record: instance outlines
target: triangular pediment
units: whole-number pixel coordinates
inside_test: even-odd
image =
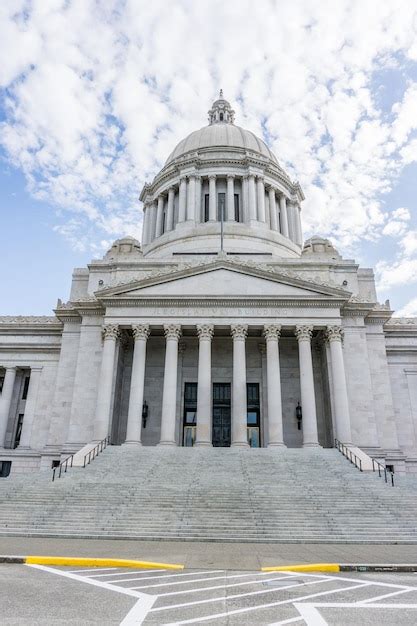
[[[336,286],[323,285],[306,280],[290,272],[278,271],[259,264],[243,263],[226,260],[218,260],[210,263],[190,264],[174,268],[169,267],[153,272],[144,278],[97,291],[96,295],[98,299],[156,297],[275,297],[307,299],[312,298],[338,298],[349,299],[350,293]]]

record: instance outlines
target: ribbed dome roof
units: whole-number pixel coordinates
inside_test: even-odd
[[[206,148],[223,147],[232,147],[249,150],[257,152],[276,163],[278,162],[275,156],[264,142],[251,132],[233,124],[227,123],[214,123],[193,132],[180,142],[173,151],[168,158],[166,164],[168,164],[177,158],[191,151],[195,151]]]

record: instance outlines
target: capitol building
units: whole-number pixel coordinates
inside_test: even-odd
[[[141,190],[143,208],[142,243],[129,236],[115,241],[104,257],[74,271],[68,301],[58,301],[53,317],[0,316],[0,476],[50,468],[71,454],[87,450],[106,438],[113,446],[161,446],[212,447],[272,448],[277,456],[283,448],[335,447],[335,439],[401,472],[417,473],[417,319],[394,318],[388,302],[378,303],[373,271],[343,257],[330,241],[316,235],[304,242],[302,228],[303,189],[290,178],[263,140],[235,124],[235,113],[221,92],[209,111],[209,125],[191,133],[174,148],[161,171]]]

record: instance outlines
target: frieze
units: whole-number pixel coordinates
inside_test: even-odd
[[[37,324],[41,325],[50,324],[61,325],[58,319],[54,316],[0,316],[0,324]]]
[[[385,326],[413,326],[417,327],[417,317],[413,318],[392,317],[389,321],[386,322]]]

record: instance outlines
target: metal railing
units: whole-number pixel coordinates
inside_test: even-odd
[[[362,460],[354,454],[352,450],[344,444],[335,438],[335,447],[353,464],[362,472],[363,471],[362,466]]]
[[[73,465],[73,460],[74,454],[72,454],[64,460],[57,466],[53,468],[52,469],[52,482],[56,481],[55,480],[56,475],[57,473],[57,479],[61,477],[62,473],[66,473],[68,468],[68,463],[71,468]]]
[[[393,488],[394,486],[394,472],[390,469],[383,465],[378,461],[376,459],[372,458],[372,462],[373,472],[378,471],[378,474],[380,478],[384,473],[385,482],[388,483],[388,475],[390,475],[391,485]],[[377,469],[375,469],[375,466],[377,466]]]
[[[87,453],[84,457],[83,466],[84,468],[94,460],[109,444],[110,437],[108,436],[96,444],[96,446]]]

